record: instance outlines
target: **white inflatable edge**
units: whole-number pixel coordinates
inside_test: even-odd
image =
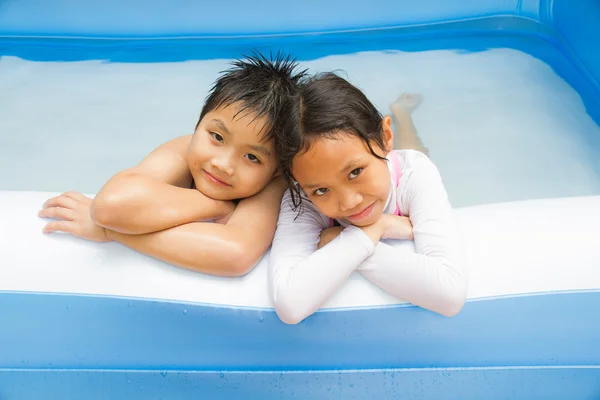
[[[95,244],[63,234],[44,235],[40,232],[46,221],[36,215],[44,201],[56,193],[0,191],[0,291],[15,291],[118,296],[249,307],[272,308],[267,283],[267,256],[263,258],[251,274],[238,278],[219,278],[181,269],[140,254],[116,243]],[[469,299],[548,292],[579,290],[600,290],[600,196],[520,201],[457,209],[456,213],[464,233],[470,270]],[[347,308],[400,304],[405,302],[388,295],[355,272],[343,288],[326,303],[325,308]],[[412,252],[412,245],[397,244]]]

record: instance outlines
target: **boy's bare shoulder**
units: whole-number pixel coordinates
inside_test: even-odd
[[[193,135],[189,134],[175,138],[164,143],[155,149],[153,152],[159,151],[167,151],[179,154],[187,158],[187,152]]]
[[[128,173],[139,174],[154,178],[176,186],[187,187],[191,186],[191,175],[188,164],[188,150],[192,135],[185,135],[173,139],[164,143],[156,148],[137,165],[126,172]]]

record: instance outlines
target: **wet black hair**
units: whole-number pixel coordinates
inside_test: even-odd
[[[221,76],[215,81],[205,101],[196,128],[208,112],[222,107],[226,107],[234,103],[239,103],[240,107],[235,116],[243,112],[256,114],[254,118],[266,117],[267,123],[263,130],[263,140],[269,140],[281,135],[282,124],[285,119],[283,112],[291,110],[286,105],[290,98],[296,93],[299,81],[306,75],[306,70],[295,72],[298,63],[288,55],[279,52],[273,57],[271,53],[269,58],[257,51],[253,51],[251,54],[235,60],[231,64],[231,68],[221,72]]]
[[[301,82],[293,100],[287,106],[291,108],[281,135],[275,138],[276,150],[279,157],[281,171],[286,179],[290,188],[294,207],[299,207],[302,201],[301,189],[292,175],[291,168],[294,157],[300,153],[307,151],[315,140],[323,138],[339,139],[339,134],[346,134],[356,136],[365,141],[372,155],[380,159],[386,160],[374,151],[372,143],[377,144],[380,148],[385,149],[385,142],[382,127],[383,116],[360,89],[356,87],[346,80],[331,72],[316,75],[305,79]]]

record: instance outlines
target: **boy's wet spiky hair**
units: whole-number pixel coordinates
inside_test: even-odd
[[[207,97],[199,118],[198,125],[208,112],[236,103],[240,105],[238,113],[249,112],[255,114],[255,118],[266,117],[267,123],[264,133],[264,140],[269,140],[276,136],[281,128],[284,111],[291,95],[295,94],[299,82],[306,74],[306,70],[295,72],[297,65],[296,61],[289,56],[278,52],[274,59],[271,54],[269,59],[256,50],[250,55],[234,61],[231,68],[222,72],[221,76],[216,80]]]

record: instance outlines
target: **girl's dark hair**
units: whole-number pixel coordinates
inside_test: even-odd
[[[293,100],[287,104],[290,108],[286,125],[275,139],[275,143],[280,162],[282,172],[287,181],[291,191],[294,207],[300,207],[302,199],[301,189],[293,177],[291,171],[292,161],[297,154],[308,150],[314,141],[321,138],[339,138],[338,134],[345,134],[357,136],[366,142],[371,153],[379,159],[386,159],[375,153],[371,145],[372,141],[382,148],[385,148],[382,127],[382,116],[375,106],[370,102],[362,91],[334,73],[329,72],[316,75],[301,82]]]

